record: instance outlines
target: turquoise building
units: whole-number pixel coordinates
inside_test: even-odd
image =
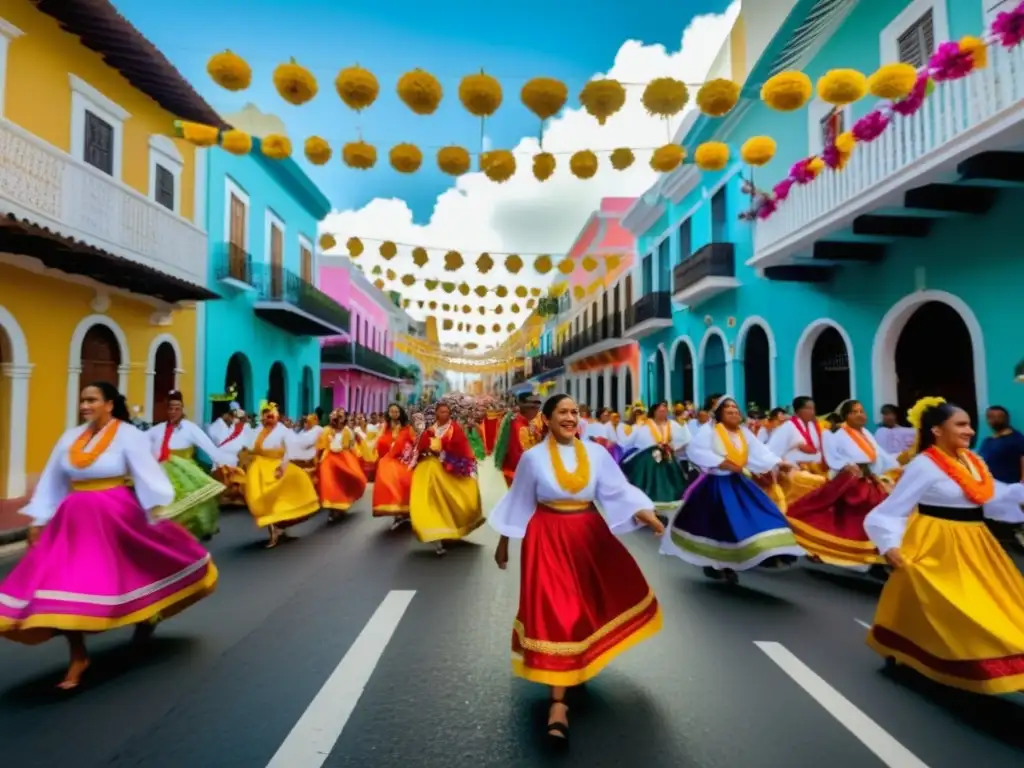
[[[720,173],[702,173],[690,164],[661,179],[636,202],[623,221],[638,238],[639,263],[635,275],[643,294],[628,317],[626,333],[641,344],[641,387],[645,400],[700,400],[725,391],[763,407],[788,404],[795,395],[812,395],[824,413],[846,398],[859,398],[875,415],[888,402],[907,408],[921,395],[943,395],[977,416],[993,403],[1024,415],[1024,389],[1014,376],[1024,350],[1014,318],[1024,277],[1017,225],[1024,198],[1024,50],[990,46],[987,66],[960,80],[938,83],[913,117],[894,117],[886,133],[871,143],[858,144],[843,171],[824,170],[812,183],[794,186],[772,217],[755,222],[740,218],[759,204],[749,189],[771,190],[797,161],[821,153],[825,144],[879,104],[871,97],[839,110],[816,100],[790,114],[772,111],[758,99],[761,84],[780,70],[802,70],[814,81],[830,69],[853,68],[870,75],[881,65],[901,60],[920,68],[942,42],[982,34],[1001,4],[995,0],[786,0],[771,9],[747,2],[709,78],[726,77],[745,83],[740,104],[726,118],[690,117],[676,137],[691,153],[702,141],[726,141],[736,162]],[[769,165],[754,170],[738,162],[741,144],[759,134],[775,138],[778,153]]]
[[[258,144],[248,156],[235,156],[215,147],[208,151],[205,196],[210,247],[209,284],[222,298],[206,304],[201,326],[207,397],[213,398],[234,388],[237,402],[250,413],[265,399],[277,404],[282,414],[294,418],[312,412],[319,403],[320,338],[348,334],[350,312],[317,288],[319,278],[317,232],[319,222],[331,211],[330,202],[293,160],[270,160],[260,154]],[[227,403],[208,399],[204,419],[210,420]]]

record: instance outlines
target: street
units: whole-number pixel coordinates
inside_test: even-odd
[[[389,533],[388,521],[370,518],[369,493],[347,518],[330,526],[323,515],[298,529],[299,540],[269,552],[245,511],[228,511],[210,548],[222,575],[218,594],[161,626],[146,656],[132,656],[126,631],[89,638],[94,661],[81,690],[68,696],[53,689],[65,669],[66,647],[58,640],[34,648],[0,643],[0,718],[5,764],[15,766],[145,766],[149,768],[276,768],[536,766],[558,763],[583,766],[861,768],[868,766],[1018,768],[1024,759],[1024,708],[1010,701],[951,694],[901,674],[895,679],[881,672],[881,661],[863,643],[878,589],[798,569],[777,575],[743,574],[738,589],[705,580],[700,571],[657,554],[657,539],[643,531],[626,538],[664,607],[665,625],[661,634],[625,654],[570,699],[571,745],[568,756],[552,757],[542,742],[547,690],[511,677],[508,644],[519,589],[515,547],[508,572],[498,571],[491,558],[497,534],[485,527],[440,559],[405,527]],[[483,468],[485,504],[490,507],[505,487],[489,464]],[[0,574],[6,574],[14,560],[0,561]]]

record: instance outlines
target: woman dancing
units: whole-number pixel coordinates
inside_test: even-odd
[[[412,471],[410,467],[416,442],[416,437],[405,410],[396,403],[389,405],[386,424],[377,440],[378,460],[372,500],[373,516],[378,517],[393,517],[390,529],[394,530],[409,519],[409,505],[412,481]]]
[[[623,448],[626,454],[621,467],[629,482],[638,488],[654,501],[656,511],[673,512],[677,509],[690,480],[676,456],[691,441],[691,433],[686,426],[670,420],[667,403],[661,402],[652,406],[644,423],[636,425]]]
[[[687,448],[688,459],[705,471],[688,490],[678,511],[662,541],[661,552],[678,557],[691,564],[702,567],[706,576],[734,583],[738,581],[737,572],[765,565],[780,565],[787,559],[803,555],[783,514],[764,491],[748,475],[774,477],[778,470],[789,471],[793,466],[781,460],[743,426],[743,417],[734,398],[722,395],[713,414],[714,423],[700,429]]]
[[[828,469],[823,456],[824,438],[822,428],[817,419],[814,401],[805,395],[793,399],[794,418],[782,422],[777,428],[772,429],[767,440],[767,446],[772,453],[795,465],[797,469],[780,478],[780,482],[785,498],[786,507],[813,491],[823,487],[828,480]]]
[[[62,633],[69,643],[71,659],[61,690],[77,689],[90,663],[83,635],[134,625],[137,642],[151,636],[157,620],[169,618],[213,592],[219,575],[208,553],[185,529],[170,521],[154,522],[148,513],[172,502],[175,494],[170,481],[152,455],[147,436],[132,426],[125,400],[112,385],[100,381],[82,389],[79,412],[87,423],[65,432],[56,445],[28,506],[22,512],[34,521],[28,535],[29,550],[0,586],[0,635],[25,644],[38,644]]]
[[[368,483],[359,457],[356,452],[355,435],[342,410],[336,410],[331,413],[329,425],[321,434],[318,449],[321,455],[318,465],[321,508],[329,510],[329,520],[336,520],[364,495]]]
[[[935,682],[974,693],[996,695],[1024,691],[1024,578],[984,523],[984,518],[1010,523],[1023,523],[1024,484],[1007,485],[994,480],[986,464],[968,448],[975,433],[965,411],[938,398],[927,398],[912,408],[907,420],[917,427],[919,454],[908,464],[894,491],[865,518],[865,530],[894,570],[883,589],[867,644],[890,663],[905,664]]]
[[[614,657],[660,630],[662,619],[658,602],[631,555],[613,534],[633,530],[642,522],[660,535],[664,528],[654,513],[652,501],[627,481],[607,451],[597,444],[576,439],[580,411],[568,395],[556,395],[546,400],[541,412],[550,436],[523,455],[510,490],[498,503],[489,521],[501,535],[495,554],[496,565],[504,571],[509,560],[509,538],[522,539],[519,607],[512,633],[513,673],[528,680],[552,687],[551,702],[546,730],[550,739],[565,745],[569,733],[566,688],[582,684],[599,673]]]
[[[417,446],[418,460],[413,474],[409,507],[410,521],[418,539],[425,543],[434,543],[437,554],[442,557],[446,552],[443,542],[462,539],[485,523],[477,476],[477,463],[474,453],[462,428],[451,419],[451,407],[446,401],[440,401],[435,408],[435,422],[419,438]]]

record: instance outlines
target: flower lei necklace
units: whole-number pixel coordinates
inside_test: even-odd
[[[652,418],[646,423],[651,433],[656,445],[668,445],[671,441],[671,422],[666,422],[664,431],[661,430]]]
[[[868,463],[873,464],[877,458],[877,452],[872,442],[864,434],[861,430],[854,429],[844,424],[843,430],[860,451],[867,457]]]
[[[119,419],[113,419],[100,432],[97,439],[92,447],[87,449],[88,444],[92,438],[97,437],[97,433],[87,428],[80,434],[71,447],[69,453],[69,460],[72,466],[77,469],[85,469],[91,466],[111,445],[117,433],[120,423]]]
[[[993,476],[983,461],[970,451],[960,451],[958,457],[954,458],[936,446],[931,446],[924,452],[946,476],[957,484],[969,501],[980,506],[991,500],[996,492]]]
[[[734,433],[739,436],[740,444],[738,447],[731,438],[730,432],[723,424],[717,423],[714,428],[716,434],[722,443],[726,460],[741,468],[745,467],[747,463],[749,455],[749,448],[744,434],[741,428]]]
[[[573,472],[568,472],[561,458],[558,443],[553,436],[548,438],[548,451],[556,480],[560,488],[569,494],[574,495],[580,492],[590,483],[590,470],[589,457],[585,446],[581,440],[574,439],[573,444],[577,466]]]

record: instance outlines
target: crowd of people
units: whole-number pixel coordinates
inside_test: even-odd
[[[1024,520],[1024,437],[1011,427],[1007,410],[996,406],[986,413],[991,433],[974,453],[975,432],[967,412],[939,398],[924,398],[905,413],[886,405],[874,433],[862,403],[850,399],[822,418],[809,396],[766,414],[727,395],[712,396],[700,411],[688,404],[635,404],[622,416],[602,407],[595,413],[566,395],[510,400],[453,395],[408,409],[393,402],[384,413],[348,414],[343,408],[287,423],[273,403],[262,403],[255,422],[233,405],[205,429],[185,418],[184,397],[171,392],[167,420],[144,431],[133,426],[122,396],[110,384],[96,383],[82,389],[81,424],[61,436],[26,511],[33,521],[27,552],[0,586],[0,636],[32,644],[63,635],[72,658],[61,688],[75,689],[89,665],[84,634],[129,626],[143,643],[159,623],[214,592],[218,572],[202,542],[217,534],[221,507],[244,506],[272,549],[288,538],[291,527],[322,512],[337,520],[369,493],[372,515],[390,520],[392,531],[407,525],[418,539],[444,556],[446,543],[468,536],[485,523],[480,487],[480,462],[491,461],[509,486],[488,521],[500,536],[494,556],[500,569],[508,567],[511,539],[521,539],[520,600],[512,631],[513,672],[552,688],[546,732],[554,744],[568,743],[568,690],[592,678],[620,653],[659,631],[662,619],[657,598],[618,535],[645,526],[660,537],[660,551],[730,584],[750,569],[787,569],[804,556],[824,566],[857,570],[886,583],[867,642],[889,663],[905,665],[940,683],[985,695],[1024,691],[1024,579],[993,531],[1012,543]]]

